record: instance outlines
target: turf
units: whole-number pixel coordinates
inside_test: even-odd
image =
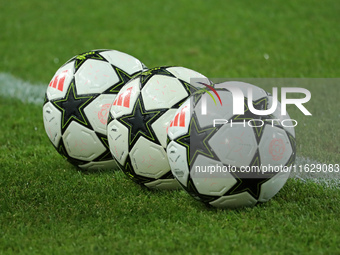
[[[184,191],[164,192],[152,192],[135,185],[120,172],[80,172],[61,158],[49,142],[43,127],[41,106],[0,96],[0,254],[167,254],[340,254],[339,236],[340,190],[338,185],[331,189],[310,181],[290,179],[281,191],[270,201],[252,208],[233,210],[210,209],[189,197]],[[121,50],[141,59],[149,67],[164,65],[180,65],[196,70],[212,78],[235,77],[284,77],[339,78],[340,35],[338,31],[340,3],[332,1],[242,1],[145,1],[141,2],[127,1],[116,2],[105,0],[96,2],[86,1],[8,1],[0,0],[0,49],[2,53],[0,70],[33,83],[48,83],[60,65],[76,54],[98,48],[105,48]],[[300,122],[296,129],[298,155],[327,163],[339,163],[340,117],[337,111],[340,106],[336,84],[326,86],[321,82],[305,86],[312,92],[312,99],[306,106],[314,117],[305,117],[295,108],[288,108],[289,114]]]
[[[1,232],[0,246],[3,253],[55,254],[94,253],[144,254],[165,253],[211,254],[278,253],[285,252],[290,254],[313,253],[336,253],[339,249],[338,237],[340,233],[338,222],[340,191],[325,189],[314,183],[306,183],[291,179],[277,196],[269,202],[250,209],[234,210],[235,211],[210,209],[191,199],[184,191],[166,192],[155,192],[146,190],[132,183],[120,172],[81,173],[62,160],[52,147],[45,143],[46,139],[39,114],[31,114],[40,111],[40,107],[29,105],[22,107],[20,102],[14,102],[4,99],[1,103],[2,111],[10,102],[14,109],[23,109],[19,111],[11,111],[1,116],[6,119],[10,117],[16,120],[8,128],[1,119],[1,169],[0,204]],[[17,139],[6,140],[9,135]]]

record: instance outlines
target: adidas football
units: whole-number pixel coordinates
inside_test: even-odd
[[[132,77],[142,71],[145,67],[141,61],[125,53],[114,50],[94,50],[75,56],[59,68],[53,77],[47,88],[43,108],[43,119],[45,130],[51,142],[57,151],[71,163],[83,169],[115,169],[117,166],[109,150],[106,132],[107,117],[110,107],[121,87],[127,83]]]
[[[176,111],[192,92],[204,86],[194,79],[210,84],[210,82],[206,77],[199,73],[190,69],[182,67],[158,67],[143,72],[131,80],[121,89],[113,103],[111,108],[107,127],[107,131],[109,146],[112,154],[119,164],[124,172],[134,181],[146,187],[153,189],[174,189],[180,187],[171,172],[165,149],[167,142],[167,128],[171,119]]]
[[[252,206],[260,202],[265,202],[272,198],[283,186],[289,176],[291,167],[294,163],[296,151],[294,125],[290,120],[289,115],[281,116],[279,101],[275,111],[270,112],[272,108],[273,97],[258,87],[250,84],[239,82],[227,82],[216,85],[207,92],[200,91],[193,94],[176,112],[168,130],[168,138],[167,153],[172,173],[181,185],[190,195],[208,205],[223,208],[233,208],[247,206]],[[236,104],[233,94],[236,90],[245,96],[240,101],[244,114],[235,114],[233,108]],[[251,87],[251,100],[247,100],[250,96],[248,92]],[[265,110],[269,114],[261,115]]]

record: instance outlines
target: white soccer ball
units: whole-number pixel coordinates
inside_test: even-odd
[[[70,162],[82,169],[111,169],[118,168],[114,159],[113,159],[109,150],[106,133],[107,118],[110,107],[121,87],[127,83],[133,76],[139,73],[146,68],[142,62],[135,58],[125,53],[114,50],[94,50],[75,56],[58,69],[47,88],[43,108],[43,119],[46,133],[56,150]]]
[[[204,86],[198,82],[211,83],[206,77],[199,73],[190,69],[182,67],[158,67],[146,71],[137,76],[125,85],[121,90],[114,101],[110,110],[110,114],[107,127],[107,132],[110,150],[113,156],[127,175],[136,182],[151,189],[174,189],[180,187],[171,173],[165,149],[167,142],[167,128],[171,119],[178,108],[188,97],[191,93]]]
[[[281,116],[280,111],[280,103],[273,113],[265,116],[253,114],[250,110],[247,102],[248,94],[248,88],[252,88],[252,104],[257,111],[269,110],[273,101],[273,97],[255,85],[239,82],[225,82],[214,86],[215,90],[193,94],[176,112],[168,130],[168,138],[167,153],[172,173],[186,191],[195,198],[211,206],[225,208],[232,208],[255,205],[259,202],[265,202],[272,198],[283,186],[289,176],[291,167],[294,163],[296,152],[294,123],[287,121],[282,126],[282,120],[290,120],[289,115]],[[234,100],[231,87],[240,89],[245,97],[241,104],[245,107],[244,114],[234,114],[233,109]]]

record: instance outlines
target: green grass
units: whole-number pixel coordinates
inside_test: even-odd
[[[263,1],[217,1],[211,2],[202,0],[185,2],[175,1],[168,3],[149,1],[138,2],[130,1],[115,3],[107,0],[95,3],[88,1],[53,1],[47,2],[36,0],[29,2],[23,0],[13,1],[1,0],[0,28],[2,32],[0,43],[2,54],[0,69],[27,80],[48,82],[58,67],[72,56],[91,49],[100,48],[118,49],[138,57],[149,67],[164,65],[181,65],[201,72],[210,77],[339,77],[340,34],[338,33],[339,15],[339,3],[329,0],[321,2],[315,0],[309,1],[267,1],[264,5]],[[268,60],[264,59],[264,54],[270,55]]]
[[[0,177],[0,253],[59,254],[91,254],[95,253],[142,254],[166,253],[217,254],[233,253],[238,254],[256,253],[261,254],[277,254],[282,253],[295,254],[308,253],[319,254],[326,253],[333,254],[339,251],[339,239],[340,231],[338,223],[340,191],[324,188],[311,182],[306,184],[298,180],[290,179],[281,192],[269,202],[253,208],[237,210],[224,210],[210,209],[190,198],[184,191],[164,192],[148,191],[131,182],[122,172],[81,173],[61,158],[47,140],[39,115],[40,107],[31,105],[22,106],[20,102],[3,99],[0,103],[3,114],[1,118]],[[9,105],[22,111],[3,111]],[[4,120],[10,116],[13,120],[9,127]],[[17,139],[5,139],[11,136]]]
[[[233,210],[210,209],[189,197],[184,191],[158,192],[146,190],[131,182],[120,172],[80,172],[61,158],[50,143],[45,133],[42,120],[42,107],[0,96],[0,254],[167,254],[340,254],[339,236],[340,188],[329,189],[314,183],[291,179],[271,201],[252,208]],[[319,77],[327,78],[340,76],[340,64],[339,3],[334,1],[223,1],[120,1],[52,1],[24,0],[8,1],[0,0],[0,70],[34,83],[48,83],[60,65],[76,54],[98,48],[105,48],[121,50],[141,59],[147,66],[172,65],[184,66],[198,71],[210,77]],[[312,92],[312,99],[306,106],[314,117],[305,117],[295,107],[288,108],[290,115],[300,123],[296,129],[298,155],[324,162],[339,163],[340,122],[338,92],[336,85],[327,87],[321,83],[305,86]],[[269,59],[263,57],[268,53]]]

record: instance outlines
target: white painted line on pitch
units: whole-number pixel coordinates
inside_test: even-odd
[[[41,84],[32,84],[28,82],[15,77],[10,74],[6,73],[0,73],[0,96],[13,98],[21,101],[25,103],[31,103],[35,104],[42,105],[44,100],[44,95],[47,88],[48,84],[45,85]]]
[[[10,74],[6,73],[0,73],[0,96],[13,98],[20,100],[25,103],[31,103],[39,105],[42,105],[44,100],[44,95],[48,85],[38,84],[32,84],[28,82],[15,77]],[[301,172],[291,172],[291,177],[299,179],[306,181],[310,180],[321,185],[325,187],[334,188],[340,188],[340,173],[332,172],[319,173]],[[298,167],[300,165],[323,164],[315,160],[303,157],[298,156],[296,159],[296,164]]]
[[[339,189],[340,187],[340,172],[334,172],[335,168],[333,163],[334,168],[332,172],[330,170],[323,172],[317,172],[317,171],[316,167],[312,172],[303,170],[304,167],[302,167],[302,171],[300,172],[299,166],[305,166],[309,168],[310,169],[312,169],[312,165],[317,166],[325,166],[325,170],[327,164],[327,168],[328,170],[330,164],[322,163],[317,161],[313,159],[297,156],[296,159],[295,163],[296,167],[296,172],[292,171],[290,177],[300,179],[304,181],[312,181],[321,185],[324,187],[332,188],[336,188]]]

